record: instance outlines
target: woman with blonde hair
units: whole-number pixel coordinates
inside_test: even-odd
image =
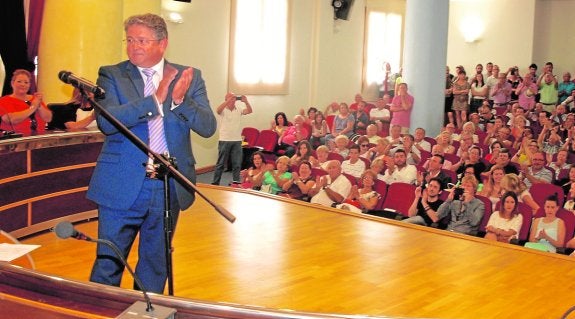
[[[445,154],[455,154],[456,150],[454,146],[452,144],[452,134],[448,131],[446,130],[442,132],[436,137],[437,145],[440,145],[443,149]]]
[[[288,172],[290,158],[284,155],[277,158],[276,161],[276,170],[271,170],[265,171],[263,178],[262,184],[261,191],[273,194],[277,194],[281,192],[287,191],[288,188],[283,188],[292,177],[292,173]]]
[[[540,207],[534,200],[529,191],[527,187],[519,177],[518,175],[512,173],[510,174],[506,174],[502,179],[500,183],[501,190],[502,194],[508,191],[512,191],[517,195],[519,202],[522,202],[526,204],[532,209],[533,215],[535,215]]]
[[[493,166],[488,173],[488,177],[485,183],[483,189],[479,193],[479,195],[489,198],[492,203],[492,207],[495,208],[496,204],[500,201],[500,195],[502,194],[501,181],[505,175],[503,167],[497,166]]]

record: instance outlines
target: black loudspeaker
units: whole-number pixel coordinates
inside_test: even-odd
[[[176,1],[182,2],[191,3],[192,0],[173,0]]]
[[[353,2],[353,0],[332,0],[332,5],[334,9],[334,19],[339,19],[348,20],[348,17],[349,11]]]

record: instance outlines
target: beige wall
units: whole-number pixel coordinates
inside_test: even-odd
[[[289,94],[270,96],[248,96],[254,109],[254,114],[245,117],[244,124],[262,129],[268,128],[275,113],[283,111],[291,118],[302,108],[313,106],[323,109],[333,100],[351,102],[355,94],[361,90],[363,38],[364,0],[355,0],[348,21],[334,20],[330,1],[312,0],[290,0],[291,10],[290,73]],[[167,57],[172,62],[195,66],[201,69],[207,86],[209,98],[213,109],[219,105],[227,91],[230,14],[231,8],[230,1],[218,0],[194,0],[191,4],[179,3],[169,0],[162,0],[163,11],[175,10],[180,11],[184,19],[184,24],[169,24],[170,42]],[[217,135],[209,139],[193,137],[193,146],[199,167],[214,164],[217,156]]]
[[[468,72],[474,72],[475,65],[479,63],[485,64],[490,61],[500,66],[501,70],[507,70],[508,67],[516,65],[520,68],[521,73],[525,72],[532,61],[535,0],[451,0],[450,5],[447,63],[453,71],[456,65],[463,65]],[[462,24],[468,25],[475,16],[484,22],[485,30],[478,40],[472,43],[466,43],[461,30]]]
[[[262,129],[267,128],[275,112],[282,111],[292,118],[301,107],[315,106],[322,109],[333,100],[351,102],[356,92],[361,92],[365,6],[386,7],[402,11],[404,0],[355,0],[350,12],[349,21],[333,20],[333,9],[329,0],[291,0],[290,84],[289,94],[272,96],[250,96],[255,113],[245,118],[244,124]],[[574,71],[575,66],[570,53],[575,44],[575,37],[568,37],[572,13],[575,9],[575,1],[559,0],[451,0],[450,7],[447,65],[452,67],[461,64],[471,71],[477,63],[496,62],[503,68],[517,64],[523,72],[532,61],[540,65],[549,60],[555,62],[557,73],[565,70]],[[169,23],[170,41],[167,57],[172,62],[194,66],[201,69],[207,85],[209,98],[214,109],[220,104],[227,90],[231,0],[193,0],[190,4],[169,0],[123,0],[121,16],[125,17],[133,13],[179,11],[186,21],[182,24]],[[199,167],[210,165],[216,161],[217,135],[208,140],[194,136],[192,141]],[[465,43],[458,26],[466,16],[473,13],[485,20],[486,28],[479,40],[473,43]],[[66,66],[67,61],[60,61],[56,58],[50,62],[42,61],[43,65],[55,63],[49,67],[55,70],[68,68],[89,79],[95,79],[95,72],[83,72],[79,70],[96,70],[99,65],[112,62],[90,60],[77,67]],[[48,103],[68,98],[57,81],[54,88],[45,94],[51,98]],[[77,41],[68,37],[71,33],[58,32],[50,35],[52,40],[66,36],[66,41]],[[51,73],[39,78],[55,82],[55,75]],[[97,36],[86,35],[93,41],[99,41]],[[59,3],[65,0],[47,0]],[[109,35],[102,35],[104,40]]]
[[[573,36],[573,29],[574,21],[573,12],[575,12],[575,1],[569,0],[537,0],[536,7],[536,13],[534,19],[533,61],[541,67],[548,61],[554,62],[554,73],[559,75],[566,71],[573,73],[575,70],[575,59],[573,59],[573,53],[575,50],[575,36]]]

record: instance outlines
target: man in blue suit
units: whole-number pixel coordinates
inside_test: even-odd
[[[214,134],[217,124],[208,100],[204,81],[199,70],[167,62],[163,57],[168,44],[168,36],[165,21],[157,15],[145,14],[128,18],[124,23],[128,61],[100,68],[97,82],[105,91],[105,98],[100,101],[103,106],[142,140],[149,143],[154,151],[162,154],[166,152],[177,161],[178,170],[195,183],[195,161],[192,151],[190,136],[192,130],[204,138]],[[99,128],[107,136],[91,180],[87,197],[98,204],[99,216],[99,238],[109,240],[118,246],[126,258],[137,234],[139,233],[139,258],[135,271],[148,291],[163,293],[167,277],[163,225],[164,208],[163,181],[158,178],[149,156],[140,150],[103,117],[98,115],[97,120]],[[124,266],[108,247],[98,244],[97,257],[91,273],[91,281],[119,287]],[[179,211],[187,208],[194,202],[194,195],[170,178],[171,204],[175,225]]]

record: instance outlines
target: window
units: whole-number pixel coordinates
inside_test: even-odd
[[[383,12],[374,10],[367,10],[367,39],[365,45],[366,56],[364,62],[364,78],[365,84],[369,85],[375,83],[381,84],[385,76],[385,70],[384,63],[389,63],[391,67],[391,73],[397,73],[401,65],[402,17],[400,14]]]
[[[233,0],[231,29],[229,86],[231,91],[242,94],[287,94],[288,86],[288,58],[289,34],[288,29],[289,9],[288,0]]]

